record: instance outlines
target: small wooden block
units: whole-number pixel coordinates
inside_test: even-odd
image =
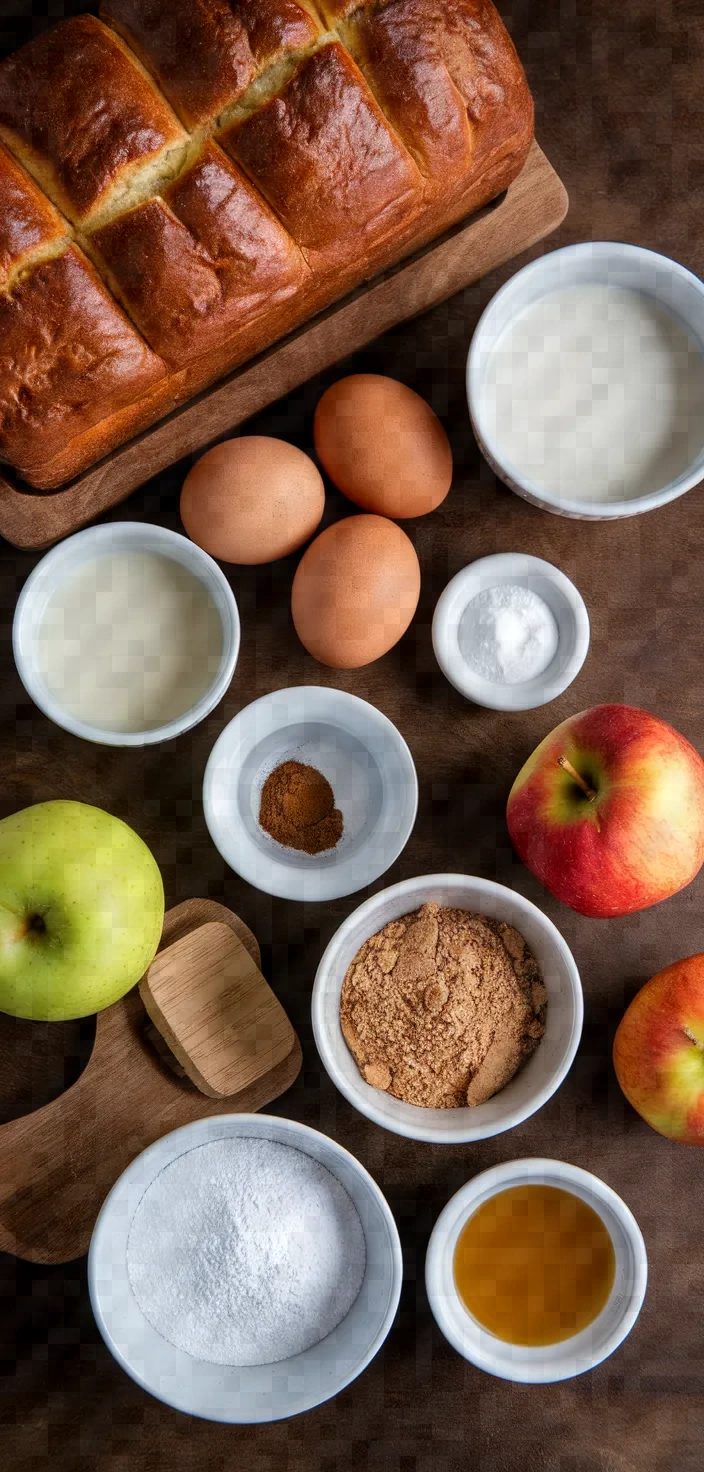
[[[255,962],[233,930],[222,922],[210,922],[181,937],[157,955],[140,985],[140,993],[149,1016],[192,1081],[210,1098],[234,1095],[289,1056],[296,1040],[290,1021]]]

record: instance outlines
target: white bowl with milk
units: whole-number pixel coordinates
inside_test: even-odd
[[[212,558],[184,536],[153,524],[125,522],[89,528],[63,541],[42,559],[26,582],[18,599],[13,626],[13,652],[22,683],[35,704],[54,722],[78,737],[100,744],[135,747],[169,740],[192,728],[209,714],[228,689],[236,666],[241,636],[236,601],[225,576]]]
[[[587,242],[544,255],[516,274],[494,297],[480,319],[471,344],[467,366],[467,394],[473,429],[482,452],[498,476],[524,499],[557,515],[593,520],[632,516],[666,504],[704,480],[704,284],[687,269],[666,257],[630,244]]]

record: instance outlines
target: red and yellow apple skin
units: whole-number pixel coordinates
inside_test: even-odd
[[[644,711],[622,704],[596,706],[566,720],[541,742],[518,774],[508,798],[507,821],[512,843],[523,862],[559,900],[585,916],[605,918],[636,912],[667,898],[691,883],[704,861],[704,762],[690,743],[665,722]],[[558,760],[566,759],[593,794],[591,800]]]
[[[628,1101],[653,1129],[672,1140],[704,1147],[704,954],[697,954],[674,964],[657,974],[641,988],[624,1014],[615,1036],[613,1058],[618,1081]]]

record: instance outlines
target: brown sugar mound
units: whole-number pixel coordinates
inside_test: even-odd
[[[461,910],[431,904],[388,924],[361,947],[345,976],[341,995],[340,1016],[343,1035],[365,1081],[409,1103],[435,1109],[481,1104],[506,1085],[533,1052],[543,1036],[547,994],[536,962],[519,932],[509,925]]]
[[[336,846],[343,832],[343,815],[335,806],[334,794],[328,781],[317,769],[291,759],[281,764],[270,773],[262,788],[259,816],[259,824],[271,837],[284,846],[313,855]]]

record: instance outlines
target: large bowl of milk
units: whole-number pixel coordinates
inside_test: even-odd
[[[514,491],[537,506],[563,516],[596,520],[636,515],[669,502],[704,480],[704,285],[693,273],[666,257],[630,244],[588,241],[547,254],[521,270],[495,295],[478,323],[467,359],[467,393],[472,424],[480,449],[497,475]]]
[[[230,685],[239,653],[240,625],[236,601],[225,575],[211,557],[184,536],[156,525],[125,521],[91,528],[64,540],[41,560],[21,590],[13,623],[13,653],[23,685],[38,707],[59,726],[88,741],[115,746],[139,746],[169,740],[192,728],[212,711]]]

